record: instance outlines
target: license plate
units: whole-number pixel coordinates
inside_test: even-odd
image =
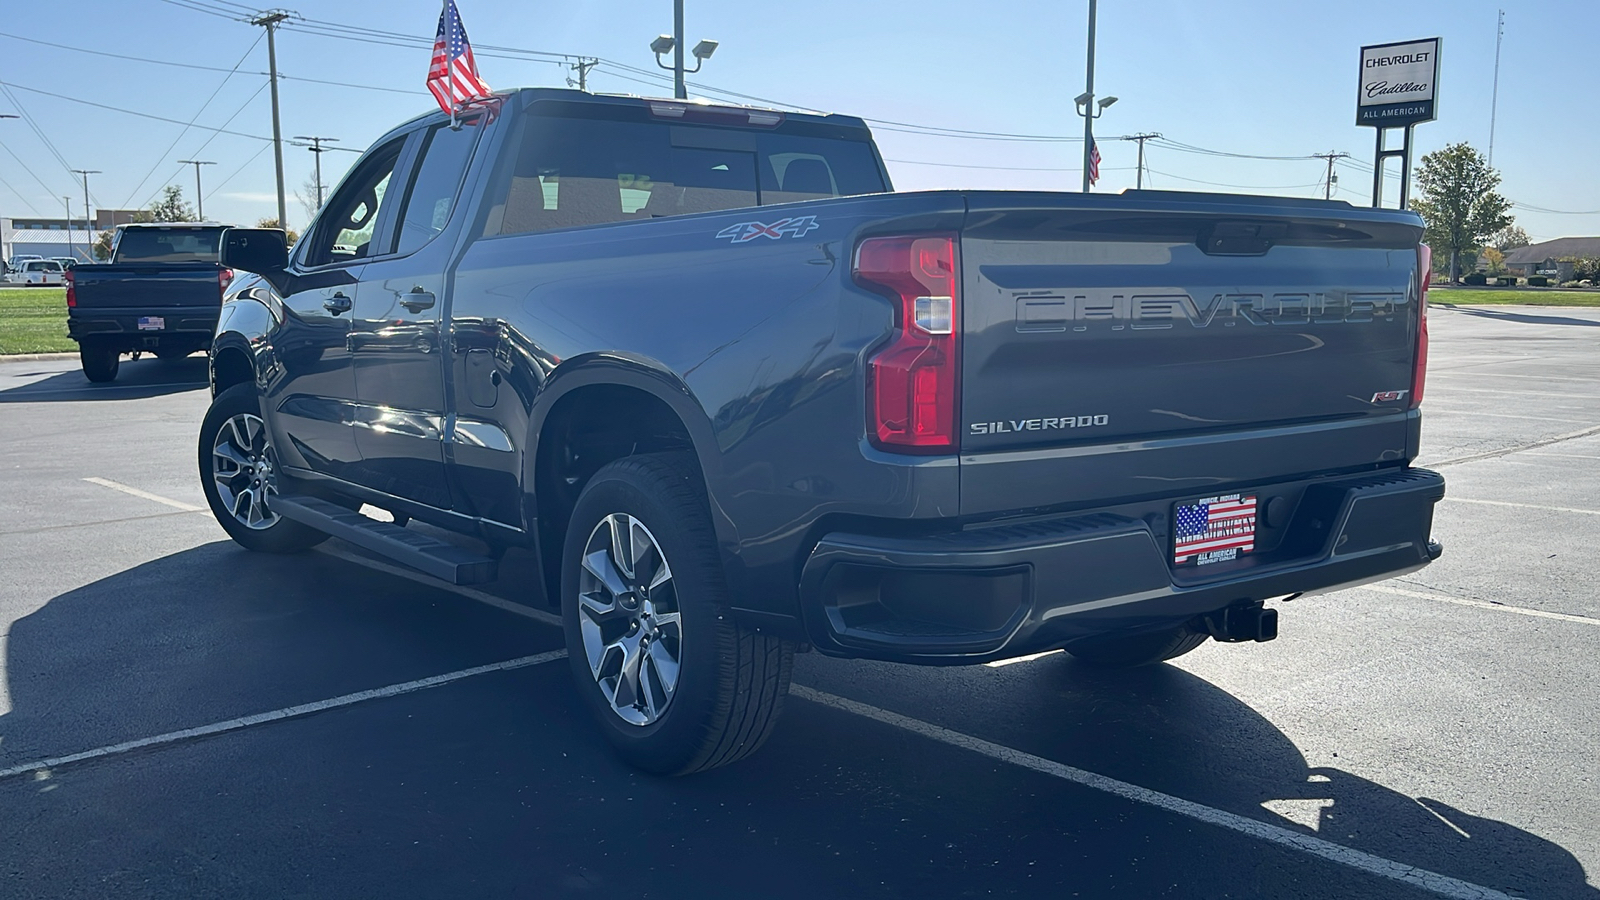
[[[162,330],[165,328],[164,317],[152,316],[138,317],[137,324],[137,328],[142,331],[153,330]]]
[[[1254,549],[1256,526],[1256,494],[1228,494],[1175,504],[1174,523],[1173,563],[1179,565],[1203,565],[1234,560]]]

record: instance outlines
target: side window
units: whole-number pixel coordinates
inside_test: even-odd
[[[354,261],[381,252],[371,246],[373,235],[392,175],[405,139],[400,137],[369,155],[345,181],[324,208],[305,258],[305,264],[312,267],[333,263]]]
[[[456,131],[443,124],[433,128],[426,137],[419,166],[401,212],[398,241],[396,252],[405,254],[423,246],[440,233],[448,223],[457,201],[459,188],[481,128],[475,123],[469,123]]]

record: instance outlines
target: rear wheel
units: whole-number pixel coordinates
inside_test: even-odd
[[[1102,668],[1128,668],[1153,664],[1176,658],[1197,648],[1208,639],[1209,633],[1197,631],[1186,624],[1175,629],[1129,635],[1117,635],[1084,639],[1067,646],[1065,651],[1083,662]]]
[[[80,342],[80,359],[83,372],[89,381],[96,383],[108,383],[114,381],[120,368],[120,351],[108,343],[93,339],[86,339]]]
[[[202,423],[199,440],[199,467],[204,493],[216,519],[233,540],[250,550],[281,553],[304,550],[329,538],[327,534],[279,516],[271,510],[271,501],[278,491],[277,458],[261,415],[254,384],[246,383],[233,386],[217,396]]]
[[[742,759],[764,744],[779,716],[792,671],[794,644],[744,629],[733,621],[710,519],[692,455],[660,454],[628,457],[605,466],[585,484],[574,509],[564,548],[561,589],[566,642],[577,691],[616,750],[633,765],[656,773],[678,775],[710,769]]]

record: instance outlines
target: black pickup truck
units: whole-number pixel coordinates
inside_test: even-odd
[[[117,378],[121,354],[150,352],[162,359],[177,359],[207,348],[214,333],[224,292],[234,276],[232,271],[219,264],[219,244],[225,225],[176,223],[172,224],[136,224],[121,226],[116,234],[109,264],[75,267],[66,273],[69,336],[78,342],[83,371],[90,381],[104,384]]]
[[[1441,553],[1429,534],[1443,479],[1410,463],[1417,456],[1427,341],[1422,223],[1414,214],[1316,200],[1156,192],[1091,194],[957,191],[896,193],[860,119],[534,89],[501,94],[454,126],[436,112],[387,133],[357,162],[291,256],[280,231],[229,230],[221,261],[249,273],[230,290],[210,353],[214,400],[199,433],[199,469],[209,505],[230,536],[248,548],[288,553],[336,535],[457,584],[495,579],[502,548],[531,549],[543,578],[517,588],[561,609],[577,690],[614,746],[631,762],[657,772],[686,773],[738,760],[765,741],[782,706],[796,650],[933,665],[977,663],[1059,648],[1093,664],[1124,667],[1170,659],[1208,641],[1267,641],[1278,629],[1270,599],[1316,594],[1420,569]],[[474,538],[482,551],[439,539],[441,529]],[[393,523],[357,512],[364,503],[395,514]]]

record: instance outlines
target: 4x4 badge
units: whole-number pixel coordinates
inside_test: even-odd
[[[820,226],[815,216],[803,216],[776,220],[770,224],[756,221],[743,222],[728,226],[717,233],[716,238],[727,240],[733,243],[743,243],[762,237],[776,240],[785,236],[801,237]]]

